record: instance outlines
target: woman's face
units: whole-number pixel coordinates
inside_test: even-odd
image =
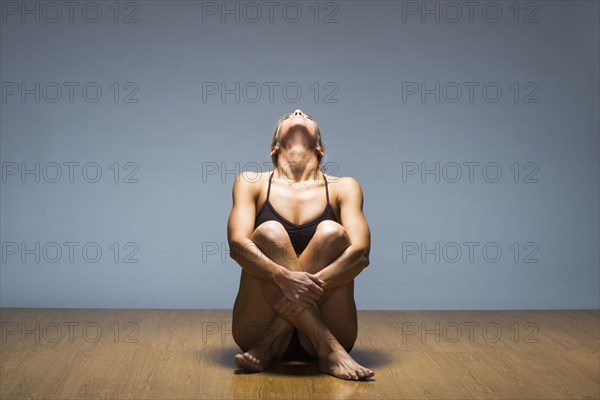
[[[292,133],[298,130],[301,130],[307,133],[314,139],[315,144],[317,140],[316,126],[317,127],[316,123],[313,118],[306,114],[300,109],[296,109],[296,110],[289,114],[280,125],[279,134],[279,141],[281,142],[287,135]]]

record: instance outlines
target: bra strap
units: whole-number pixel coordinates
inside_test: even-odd
[[[327,202],[329,205],[329,198],[328,185],[327,180],[324,174],[322,173],[325,183],[326,192]]]
[[[270,176],[268,185],[268,189],[267,194],[266,201],[268,201],[270,192],[271,185],[271,181],[273,176],[274,171],[273,171]]]

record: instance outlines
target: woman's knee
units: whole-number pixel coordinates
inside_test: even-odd
[[[340,224],[334,221],[326,220],[319,223],[316,230],[315,235],[316,237],[318,235],[319,242],[329,247],[333,246],[339,250],[343,250],[351,244],[350,239],[347,233],[345,228]]]
[[[286,230],[280,222],[272,220],[266,221],[259,225],[254,231],[250,238],[253,242],[258,243],[271,243],[276,244],[284,242],[286,239],[289,240],[289,237]]]

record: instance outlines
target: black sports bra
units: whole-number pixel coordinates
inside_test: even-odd
[[[295,224],[282,217],[273,207],[269,201],[269,197],[273,172],[272,172],[269,178],[268,188],[266,200],[257,214],[255,221],[255,229],[261,224],[266,221],[275,220],[281,223],[287,231],[297,256],[303,252],[314,235],[318,224],[322,221],[327,220],[331,220],[339,223],[334,211],[330,204],[329,199],[328,184],[324,174],[323,175],[325,185],[327,200],[327,204],[322,214],[314,220],[304,224]]]

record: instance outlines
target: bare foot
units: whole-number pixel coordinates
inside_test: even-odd
[[[234,356],[234,360],[239,367],[245,369],[258,372],[263,371],[269,367],[276,353],[277,349],[281,347],[286,336],[293,328],[287,321],[280,319],[272,326],[270,331],[265,334],[265,336],[246,352],[242,354],[238,354]]]
[[[348,380],[354,380],[365,379],[374,376],[374,372],[373,371],[358,364],[346,351],[342,349],[340,350],[334,350],[324,357],[320,357],[318,361],[320,370],[323,372],[330,374],[338,378]]]
[[[268,347],[253,347],[246,352],[242,354],[237,354],[234,356],[234,360],[239,367],[245,369],[258,372],[263,371],[268,368],[272,361],[273,357],[271,349]]]

